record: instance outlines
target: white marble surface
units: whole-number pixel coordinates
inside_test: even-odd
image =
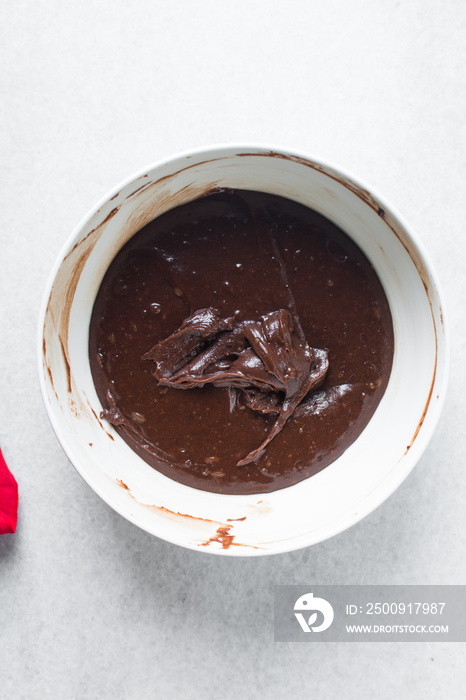
[[[275,644],[272,637],[274,583],[466,583],[466,482],[464,471],[465,313],[464,244],[466,155],[466,5],[459,0],[264,1],[106,0],[96,3],[21,0],[0,5],[1,239],[0,445],[20,487],[18,533],[0,538],[0,695],[17,700],[120,698],[315,698],[319,700],[464,698],[463,644]],[[423,240],[442,280],[452,329],[452,379],[443,416],[428,450],[410,477],[382,507],[350,530],[318,546],[285,555],[243,560],[207,556],[169,545],[135,528],[101,502],[68,463],[48,422],[39,390],[36,365],[36,329],[40,298],[55,257],[76,223],[110,187],[150,162],[195,146],[233,141],[259,141],[288,145],[336,162],[375,187],[402,212]]]

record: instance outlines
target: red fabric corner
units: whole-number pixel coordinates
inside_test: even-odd
[[[18,497],[18,488],[17,483],[7,466],[0,448],[0,534],[13,533],[16,531],[17,519]]]

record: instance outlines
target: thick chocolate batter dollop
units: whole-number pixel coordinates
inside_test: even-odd
[[[90,363],[96,389],[104,409],[101,414],[143,459],[169,477],[196,488],[223,493],[261,493],[286,487],[314,474],[335,460],[361,433],[377,407],[389,379],[393,354],[393,327],[388,303],[377,275],[358,247],[336,226],[312,210],[284,198],[259,192],[226,190],[215,192],[164,214],[137,233],[118,254],[108,269],[96,299],[90,326]]]

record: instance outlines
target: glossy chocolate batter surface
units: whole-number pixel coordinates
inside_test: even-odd
[[[118,254],[107,271],[95,302],[90,326],[89,355],[96,390],[104,408],[102,418],[110,421],[128,444],[153,467],[172,478],[193,487],[221,493],[259,493],[283,488],[311,476],[333,462],[362,432],[376,408],[388,383],[393,357],[393,325],[387,299],[372,266],[348,236],[316,212],[282,197],[250,191],[220,190],[164,214],[137,233]]]

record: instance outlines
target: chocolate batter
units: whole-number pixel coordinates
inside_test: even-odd
[[[192,487],[222,493],[259,493],[284,488],[315,474],[335,460],[359,436],[373,414],[388,384],[393,355],[393,326],[387,299],[373,268],[357,246],[335,225],[309,208],[272,194],[224,189],[165,213],[138,232],[116,256],[105,276],[95,302],[90,327],[90,363],[96,389],[104,409],[101,416],[112,423],[126,442],[148,463],[166,475]]]

